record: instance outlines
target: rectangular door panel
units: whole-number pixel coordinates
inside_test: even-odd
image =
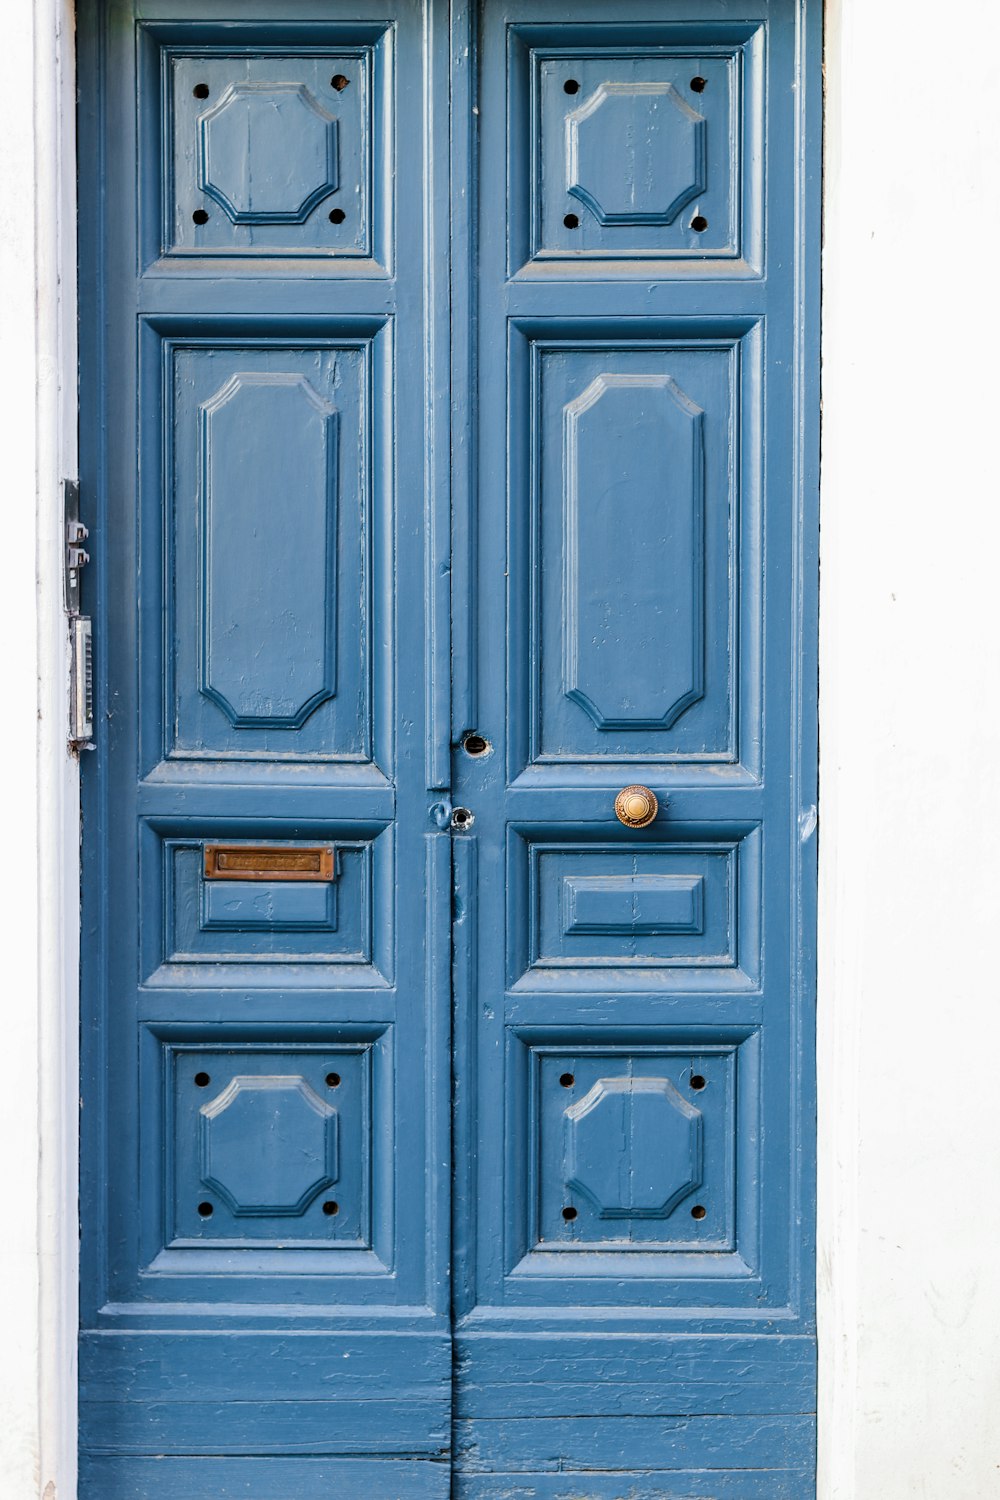
[[[153,558],[162,515],[165,592],[161,615],[152,596],[143,621],[142,650],[154,663],[162,650],[165,683],[163,731],[151,727],[150,762],[307,759],[330,765],[371,762],[374,752],[373,692],[376,673],[384,698],[390,670],[392,604],[386,593],[386,550],[393,530],[386,447],[392,429],[382,346],[384,326],[366,336],[283,337],[271,324],[265,338],[220,323],[216,337],[188,340],[180,330],[153,323],[147,348],[146,433],[151,475],[162,468],[168,477],[163,497],[150,484],[147,533]],[[373,640],[379,642],[382,660],[374,662]]]
[[[517,825],[512,832],[507,885],[510,919],[509,984],[519,992],[625,989],[753,989],[759,980],[760,880],[760,833],[752,826],[727,831],[713,825],[711,840],[675,823],[668,841],[636,843],[613,833],[601,843],[590,826],[566,823],[558,830]]]
[[[580,761],[597,767],[612,758],[733,766],[753,775],[759,739],[761,598],[753,560],[760,554],[759,328],[747,323],[664,324],[658,338],[651,320],[624,319],[611,324],[583,318],[575,323],[512,325],[510,384],[511,420],[520,422],[528,403],[526,440],[509,452],[513,594],[511,691],[530,706],[512,719],[512,732],[528,733],[523,762],[532,767]]]
[[[339,988],[391,985],[393,977],[394,923],[393,829],[324,823],[310,830],[330,852],[331,877],[320,881],[287,881],[208,879],[205,872],[206,851],[219,846],[220,834],[230,851],[261,850],[286,858],[304,848],[301,824],[261,821],[253,830],[241,825],[234,840],[232,824],[153,822],[140,824],[140,879],[148,896],[142,932],[142,972],[146,984],[155,986],[200,985],[259,987],[330,984]],[[254,832],[268,839],[266,846],[253,839]]]

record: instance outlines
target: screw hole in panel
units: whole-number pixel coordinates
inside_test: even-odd
[[[569,79],[564,82],[564,92],[569,95],[574,95],[579,91],[580,87],[578,80],[574,79]]]
[[[331,1088],[335,1088],[339,1086],[341,1082],[341,1076],[336,1072],[329,1072],[326,1076],[326,1084]]]
[[[200,1071],[194,1075],[194,1083],[199,1087],[207,1087],[211,1081],[210,1075],[204,1071]]]
[[[707,1210],[703,1205],[697,1204],[691,1210],[691,1217],[697,1220],[703,1220],[706,1216]]]
[[[567,1206],[562,1209],[562,1216],[565,1221],[571,1222],[577,1218],[578,1212],[576,1208],[572,1206]]]
[[[330,1200],[323,1201],[322,1209],[323,1213],[328,1216],[335,1216],[339,1211],[339,1205],[336,1201]]]
[[[343,91],[349,86],[349,80],[345,75],[338,73],[331,78],[331,85],[338,93]]]
[[[209,213],[201,207],[193,212],[192,217],[194,224],[201,226],[206,224],[209,220]]]
[[[344,210],[339,208],[335,208],[329,212],[329,221],[335,224],[340,224],[344,222],[346,218],[346,214]]]
[[[572,1088],[575,1082],[575,1075],[570,1072],[565,1072],[560,1076],[559,1083],[565,1088]]]
[[[574,213],[569,213],[564,216],[564,226],[570,229],[578,229],[580,222],[579,217]]]
[[[203,100],[208,98],[210,93],[209,86],[204,83],[199,83],[194,86],[192,93],[195,98]]]
[[[695,1090],[703,1090],[706,1086],[706,1080],[704,1076],[699,1074],[693,1074],[690,1080],[690,1087]]]
[[[703,92],[706,88],[707,80],[701,76],[695,76],[690,81],[690,87],[694,92],[699,93]]]
[[[214,1209],[212,1202],[205,1201],[199,1204],[197,1210],[199,1215],[203,1218],[208,1218],[212,1216]]]
[[[690,227],[695,231],[700,233],[705,231],[708,227],[708,219],[701,215],[697,215],[692,219]]]

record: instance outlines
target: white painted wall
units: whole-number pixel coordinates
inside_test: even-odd
[[[992,0],[834,0],[829,9],[821,605],[821,1157],[824,1500],[986,1500],[1000,1494],[1000,883],[995,845],[1000,819],[1000,392],[996,372],[1000,309],[996,264],[1000,237],[1000,7]]]
[[[76,957],[78,825],[76,767],[65,751],[66,641],[61,607],[59,479],[75,469],[75,416],[73,132],[72,61],[71,5],[64,0],[4,0],[0,65],[0,467],[0,784],[4,789],[3,837],[0,841],[0,1217],[0,1500],[70,1500],[75,1482],[74,1422],[76,1287]]]
[[[1000,315],[994,263],[1000,243],[999,9],[994,0],[956,0],[945,10],[927,0],[829,0],[824,382],[820,1075],[822,1415],[821,1500],[986,1500],[1000,1493],[1000,1190],[1000,984],[997,979],[1000,885],[993,846],[1000,821],[1000,638],[995,571],[1000,538],[995,361]],[[0,85],[0,454],[3,460],[0,767],[5,803],[0,883],[4,976],[0,999],[0,1500],[73,1500],[75,1205],[75,768],[64,752],[65,647],[59,611],[58,478],[73,467],[72,86],[65,0],[6,0]]]

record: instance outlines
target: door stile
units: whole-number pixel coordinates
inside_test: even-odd
[[[427,785],[429,791],[451,790],[452,616],[452,459],[453,432],[451,347],[454,286],[452,255],[450,132],[451,63],[448,0],[426,0],[423,13],[424,34],[423,113],[425,175],[425,208],[423,226],[426,415],[423,455],[426,502],[425,575],[428,627],[426,679]]]
[[[475,315],[475,278],[478,232],[478,110],[479,6],[454,3],[450,12],[450,96],[451,264],[450,303],[452,414],[451,490],[452,498],[452,709],[451,740],[456,755],[464,732],[474,729],[479,711],[477,681],[478,621],[474,597],[477,548],[477,464],[478,442],[476,413],[477,323]]]
[[[476,375],[478,355],[475,269],[478,237],[479,5],[451,4],[450,25],[451,322],[452,440],[451,463],[452,509],[452,709],[451,732],[453,786],[461,785],[464,758],[463,735],[476,730],[479,710],[477,580],[478,432]],[[475,1124],[478,1094],[478,1071],[476,1014],[479,1002],[477,963],[478,893],[480,842],[476,827],[452,838],[453,897],[452,952],[453,1057],[452,1144],[452,1308],[453,1328],[475,1302],[475,1224],[472,1210],[479,1193]],[[453,1358],[453,1403],[462,1376]]]

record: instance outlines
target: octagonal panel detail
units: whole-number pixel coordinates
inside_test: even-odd
[[[199,187],[220,205],[234,224],[304,224],[318,203],[338,189],[337,122],[303,83],[247,81],[228,85],[220,99],[199,121]]]
[[[668,374],[610,373],[601,373],[565,410],[564,692],[586,712],[600,731],[667,729],[703,695],[704,646],[703,412]]]
[[[600,1078],[582,1099],[565,1111],[567,1186],[590,1201],[602,1219],[665,1218],[702,1182],[702,1113],[684,1098],[668,1079],[652,1077]]]
[[[223,710],[234,728],[300,729],[315,709],[335,694],[337,410],[304,376],[286,371],[236,371],[201,409],[202,505],[201,691]]]
[[[706,120],[686,102],[671,82],[602,82],[582,105],[566,116],[566,169],[568,193],[583,203],[602,225],[670,225],[684,207],[706,190]]]
[[[201,1175],[206,1188],[220,1195],[235,1216],[294,1217],[301,1215],[320,1192],[338,1181],[338,1113],[299,1075],[242,1075],[234,1077],[223,1091],[200,1110]]]

